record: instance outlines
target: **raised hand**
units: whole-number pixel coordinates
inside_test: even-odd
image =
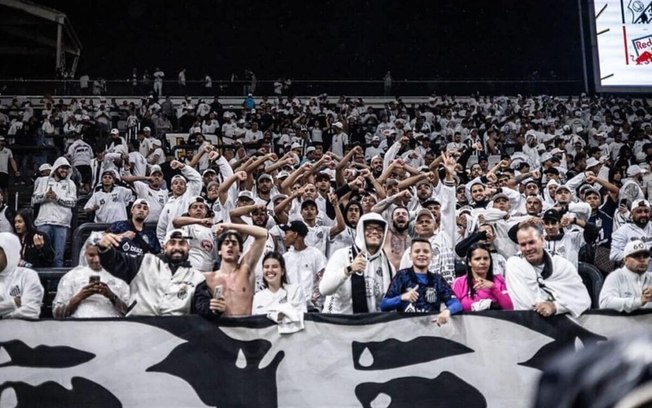
[[[417,301],[419,297],[419,295],[418,291],[419,285],[417,283],[417,285],[401,295],[401,300],[413,303]]]

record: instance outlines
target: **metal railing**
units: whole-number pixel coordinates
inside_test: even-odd
[[[325,93],[333,95],[389,96],[393,95],[410,96],[427,96],[433,94],[467,95],[476,92],[486,95],[521,94],[541,94],[564,95],[578,94],[584,91],[583,79],[543,80],[515,79],[517,80],[393,80],[390,89],[386,89],[383,80],[294,80],[288,89],[283,90],[283,95],[295,95],[310,96]],[[149,95],[154,91],[153,83],[146,84],[138,83],[135,87],[130,80],[106,80],[101,87],[94,87],[92,80],[87,88],[82,88],[78,80],[0,80],[0,95],[48,95],[65,96],[69,95],[108,96],[138,96]],[[250,92],[257,96],[266,95],[271,96],[275,95],[275,80],[258,80],[254,87],[249,81],[213,81],[211,88],[206,88],[203,81],[187,81],[185,86],[181,86],[175,81],[163,81],[162,95],[181,96],[189,95],[196,96],[242,96]]]

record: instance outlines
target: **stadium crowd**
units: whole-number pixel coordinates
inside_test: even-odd
[[[238,108],[223,107],[217,98],[210,101],[187,99],[175,105],[171,99],[145,98],[139,104],[102,99],[44,100],[42,110],[17,101],[0,109],[0,184],[6,197],[11,169],[17,182],[34,182],[31,206],[14,215],[3,199],[0,219],[0,316],[38,318],[44,292],[34,268],[63,266],[74,212],[87,212],[98,223],[111,224],[107,231],[91,234],[81,251],[79,262],[61,279],[53,306],[55,318],[199,313],[210,318],[267,314],[286,334],[303,328],[303,312],[356,313],[383,311],[434,312],[436,324],[445,324],[452,314],[490,309],[534,310],[542,316],[569,313],[576,316],[591,308],[591,297],[578,272],[583,263],[595,265],[607,277],[599,297],[599,307],[627,311],[652,307],[650,196],[652,149],[652,110],[645,100],[611,97],[569,97],[537,96],[456,98],[436,95],[419,104],[405,104],[399,97],[377,108],[355,98],[253,98],[250,94]],[[64,153],[50,164],[41,150],[15,158],[9,146],[43,146],[50,143]],[[164,136],[171,130],[190,134],[180,155]]]

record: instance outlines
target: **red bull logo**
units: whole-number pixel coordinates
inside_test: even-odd
[[[636,65],[646,65],[652,63],[652,52],[648,51],[645,51],[637,57],[636,57],[631,56],[634,63],[635,61]]]

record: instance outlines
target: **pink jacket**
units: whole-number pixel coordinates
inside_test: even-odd
[[[504,310],[513,310],[513,304],[507,292],[507,288],[503,276],[499,275],[495,275],[493,280],[494,286],[490,289],[482,289],[476,292],[473,298],[470,297],[469,289],[467,283],[467,279],[466,275],[455,279],[452,286],[453,291],[463,307],[463,311],[468,312],[472,310],[472,304],[483,299],[489,299],[496,303]]]

